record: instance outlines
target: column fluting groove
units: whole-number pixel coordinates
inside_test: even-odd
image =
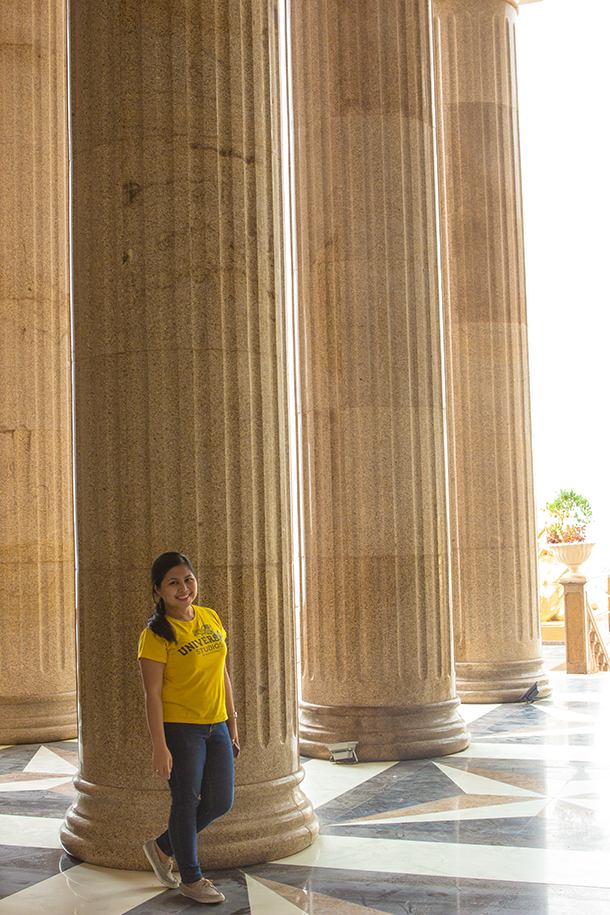
[[[228,632],[229,662],[239,716],[242,757],[238,762],[235,809],[201,834],[200,858],[204,867],[245,865],[296,852],[311,843],[319,828],[310,803],[301,791],[297,730],[285,352],[285,302],[283,276],[277,29],[274,4],[263,0],[196,2],[192,0],[101,0],[95,4],[73,0],[71,25],[74,169],[74,283],[76,468],[79,562],[79,629],[82,735],[78,796],[61,833],[65,847],[84,861],[118,867],[145,868],[142,840],[163,827],[169,796],[153,779],[136,654],[137,637],[150,611],[147,582],[151,560],[166,549],[180,549],[193,560],[201,586],[198,601],[217,610]]]
[[[61,0],[43,0],[34,7],[22,0],[5,0],[0,9],[0,159],[3,164],[0,185],[0,606],[3,636],[0,646],[0,744],[32,743],[70,738],[76,735],[75,613],[72,466],[70,335],[68,248],[68,167],[65,3]]]
[[[296,197],[295,208],[298,263],[300,366],[300,433],[301,443],[302,681],[301,734],[303,753],[328,757],[327,744],[357,739],[359,759],[394,759],[448,753],[467,745],[468,734],[456,710],[449,597],[439,296],[438,291],[430,42],[427,5],[419,0],[401,0],[392,4],[359,0],[348,15],[336,0],[313,0],[292,10]]]
[[[538,603],[530,406],[515,50],[515,4],[502,0],[433,0],[436,73],[442,264],[444,298],[453,596],[457,687],[463,702],[513,701],[537,680],[541,694],[548,690],[548,678],[542,666]]]

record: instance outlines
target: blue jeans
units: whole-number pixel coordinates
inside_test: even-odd
[[[172,798],[168,829],[156,840],[158,846],[165,855],[175,857],[183,883],[194,883],[201,879],[202,875],[197,856],[197,834],[213,821],[230,810],[233,802],[234,768],[233,750],[226,722],[201,725],[196,724],[166,722],[164,726],[167,745],[174,761],[169,783]]]

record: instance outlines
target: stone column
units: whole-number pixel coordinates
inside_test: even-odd
[[[428,8],[425,0],[362,0],[349,8],[336,0],[311,0],[293,8],[295,162],[299,289],[302,579],[302,752],[328,758],[327,744],[355,740],[361,761],[434,756],[461,750],[469,743],[466,727],[456,711],[448,582],[448,544],[443,421],[441,336],[437,272],[435,189]]]
[[[24,0],[4,0],[0,6],[0,156],[2,167],[0,186],[0,620],[0,744],[39,742],[76,736],[74,604],[74,548],[72,486],[69,282],[68,259],[68,178],[66,64],[66,13],[64,0],[42,0],[34,6]]]
[[[433,13],[436,62],[437,122],[444,305],[454,621],[457,689],[464,702],[512,702],[537,680],[542,695],[550,690],[542,664],[537,585],[537,552],[534,506],[517,99],[515,63],[515,5],[508,0],[433,0]]]
[[[309,845],[317,833],[317,820],[301,789],[297,731],[288,467],[281,189],[279,180],[278,37],[273,5],[264,0],[185,2],[181,0],[73,0],[71,17],[74,205],[75,429],[79,575],[79,660],[82,763],[76,782],[78,797],[61,832],[65,849],[88,862],[121,868],[145,868],[141,841],[164,828],[170,795],[153,775],[136,654],[138,635],[151,611],[149,571],[152,558],[166,549],[182,550],[192,558],[200,581],[199,601],[216,609],[225,623],[243,752],[238,764],[234,811],[204,832],[199,856],[204,867],[243,865],[290,854]]]

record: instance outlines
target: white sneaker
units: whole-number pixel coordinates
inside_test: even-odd
[[[160,858],[155,840],[151,839],[144,843],[143,849],[147,858],[151,865],[155,874],[161,883],[167,887],[175,889],[180,885],[178,879],[173,876],[171,860],[166,863],[162,862]]]
[[[187,886],[181,882],[179,887],[182,895],[195,900],[201,903],[217,903],[225,901],[225,896],[216,888],[212,882],[204,878],[192,887]]]

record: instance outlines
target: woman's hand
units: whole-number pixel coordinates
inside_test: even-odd
[[[237,722],[237,718],[230,717],[227,721],[227,725],[233,748],[234,757],[238,758],[240,751],[238,735]]]
[[[171,754],[167,746],[160,748],[155,748],[153,751],[153,758],[152,763],[154,774],[168,781],[171,773],[173,762]]]
[[[224,674],[224,682],[227,708],[228,712],[227,725],[232,744],[234,758],[238,758],[240,751],[238,739],[237,718],[235,711],[231,711],[234,707],[233,693],[230,679],[225,661]]]

